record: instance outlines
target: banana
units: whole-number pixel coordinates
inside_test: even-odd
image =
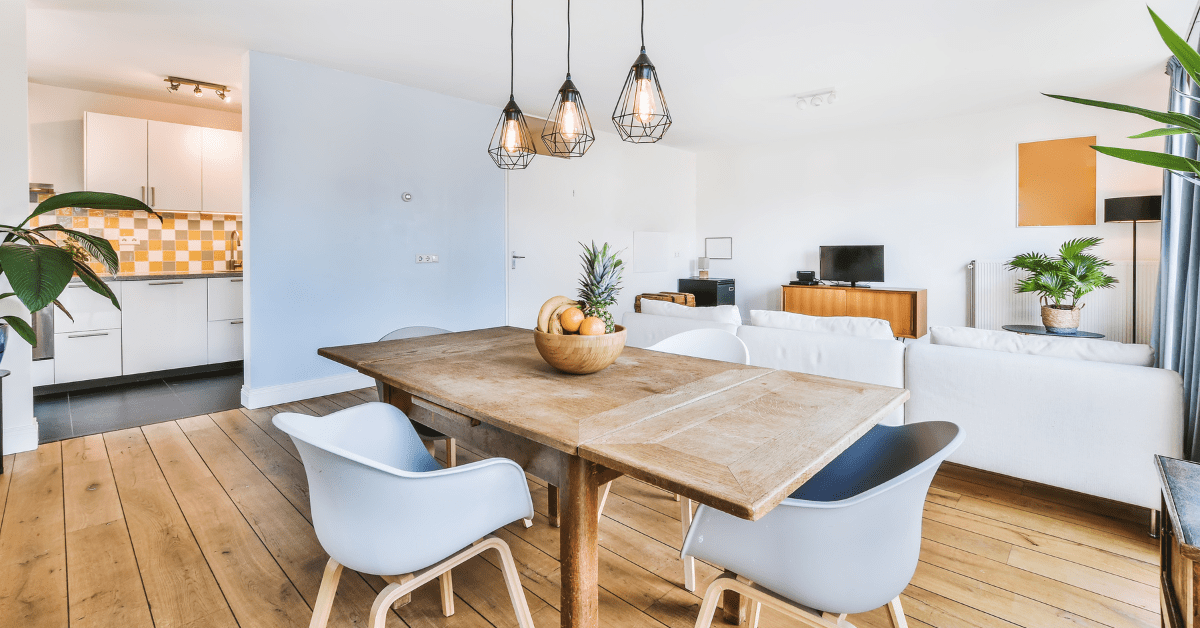
[[[571,301],[570,297],[560,296],[555,296],[545,302],[539,311],[537,327],[538,330],[546,333],[550,333],[550,318],[555,308],[565,302]]]
[[[550,328],[549,333],[557,334],[561,335],[565,333],[560,321],[559,318],[562,313],[568,309],[577,305],[577,302],[573,301],[569,301],[559,305],[554,309],[549,318]]]

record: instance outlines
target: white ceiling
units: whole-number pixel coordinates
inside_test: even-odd
[[[647,49],[658,70],[675,122],[664,142],[695,151],[743,141],[786,142],[810,133],[948,115],[1030,101],[1043,91],[1080,94],[1161,66],[1168,55],[1149,19],[1144,0],[790,0],[648,0],[646,24]],[[242,53],[251,48],[501,107],[508,100],[508,3],[503,0],[445,1],[337,0],[29,0],[29,75],[34,82],[212,107],[240,107]],[[572,73],[596,125],[605,127],[628,68],[638,53],[638,0],[577,0],[572,3]],[[565,72],[565,3],[561,0],[517,0],[516,97],[526,114],[545,115]],[[234,103],[167,93],[162,78],[169,74],[233,86]],[[1186,35],[1196,0],[1149,0],[1162,17]],[[840,93],[836,105],[799,111],[793,95],[831,87]],[[297,86],[297,98],[320,86]]]

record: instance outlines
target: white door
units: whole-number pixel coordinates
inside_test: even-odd
[[[207,279],[190,279],[185,280],[137,281],[124,282],[122,303],[123,309],[122,325],[123,371],[125,375],[208,364]]]
[[[203,128],[194,126],[154,121],[149,121],[147,136],[148,155],[147,160],[148,185],[150,190],[148,204],[155,209],[183,212],[200,212],[202,208],[202,158]]]
[[[84,189],[91,191],[115,193],[143,200],[147,198],[147,120],[87,112],[84,116],[85,138],[84,163]]]
[[[203,128],[202,206],[205,213],[242,214],[242,136],[240,132],[219,129]]]

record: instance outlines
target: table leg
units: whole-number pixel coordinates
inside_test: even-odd
[[[597,466],[593,463],[572,455],[567,464],[567,482],[559,490],[563,521],[560,529],[561,589],[561,628],[595,628],[599,626],[598,596],[598,505]]]

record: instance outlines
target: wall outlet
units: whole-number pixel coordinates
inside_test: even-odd
[[[119,245],[123,246],[126,245],[136,245],[140,243],[140,241],[137,237],[133,236],[121,236],[119,239]]]
[[[439,260],[437,255],[416,255],[416,263],[438,263]]]

